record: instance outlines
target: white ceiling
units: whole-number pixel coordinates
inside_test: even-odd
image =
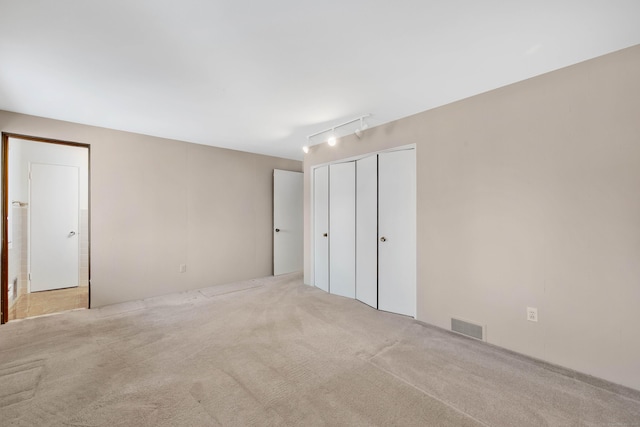
[[[0,0],[0,109],[205,144],[301,160],[307,136],[368,112],[371,127],[594,57],[640,43],[640,0],[315,0],[107,0]]]

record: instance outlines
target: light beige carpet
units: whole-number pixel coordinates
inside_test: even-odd
[[[354,300],[333,296],[303,284],[300,275],[289,275],[220,286],[118,305],[14,322],[0,327],[0,426],[151,426],[280,425],[303,426],[327,425],[506,426],[640,426],[640,392],[585,378],[403,317],[374,310]]]

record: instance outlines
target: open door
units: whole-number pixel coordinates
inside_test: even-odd
[[[274,212],[273,243],[274,247],[273,264],[274,276],[303,270],[303,174],[298,172],[279,170],[275,169],[274,174],[273,206]]]

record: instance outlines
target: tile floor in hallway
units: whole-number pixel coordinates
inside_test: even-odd
[[[30,293],[20,296],[14,305],[9,309],[9,320],[13,320],[65,311],[80,308],[88,308],[88,286],[80,286],[78,287]]]

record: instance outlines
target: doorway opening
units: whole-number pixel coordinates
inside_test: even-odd
[[[1,323],[24,318],[74,309],[90,307],[90,217],[89,172],[90,146],[85,144],[7,133],[2,133],[2,262],[0,294],[2,312]]]

